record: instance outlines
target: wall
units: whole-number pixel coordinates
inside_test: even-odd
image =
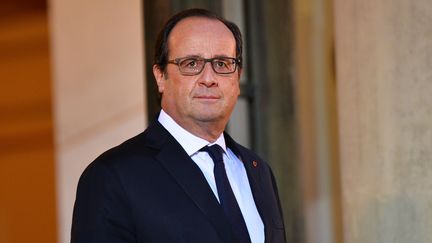
[[[344,243],[363,243],[410,242],[423,243],[432,242],[432,162],[432,13],[432,2],[428,0],[407,1],[401,0],[335,0],[336,51],[338,103],[339,117],[342,199],[344,234]]]
[[[46,5],[44,1],[21,1],[17,0],[12,2],[3,2],[0,11],[0,77],[1,81],[0,96],[0,243],[20,243],[24,242],[45,243],[56,243],[56,219],[54,163],[53,127],[51,107],[51,96],[49,50],[49,41]]]
[[[56,160],[59,242],[64,243],[69,242],[72,211],[78,179],[85,167],[102,152],[109,148],[142,131],[145,127],[146,113],[144,98],[144,58],[142,24],[142,10],[141,1],[99,0],[90,1],[80,0],[70,1],[50,0],[51,35],[53,56],[53,78],[54,96]]]

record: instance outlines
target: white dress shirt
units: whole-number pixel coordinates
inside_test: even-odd
[[[264,232],[264,226],[255,204],[247,175],[244,165],[240,159],[228,148],[226,146],[223,134],[213,143],[207,141],[190,133],[179,125],[165,112],[161,110],[158,120],[162,125],[172,135],[201,170],[209,185],[218,200],[219,200],[216,184],[213,171],[214,164],[213,161],[207,152],[199,151],[202,147],[209,145],[218,144],[224,150],[223,157],[226,173],[232,189],[238,203],[246,224],[252,243],[263,243],[265,239]]]

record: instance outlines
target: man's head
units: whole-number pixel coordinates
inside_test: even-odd
[[[240,59],[239,67],[241,70],[242,66],[242,52],[243,48],[242,37],[240,30],[237,25],[221,17],[214,13],[204,9],[189,9],[178,13],[170,18],[165,24],[163,28],[159,33],[155,47],[154,64],[158,66],[160,70],[165,71],[167,64],[169,52],[168,39],[170,34],[172,30],[181,20],[191,17],[201,17],[211,19],[218,20],[224,24],[232,33],[236,41],[236,58]]]
[[[156,79],[159,91],[162,95],[162,108],[181,126],[193,134],[208,140],[215,140],[223,131],[228,121],[240,93],[239,85],[241,56],[241,35],[237,26],[205,10],[192,9],[182,12],[171,18],[161,32],[156,51],[156,59],[153,68],[153,72]]]

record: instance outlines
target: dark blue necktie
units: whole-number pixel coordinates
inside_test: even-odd
[[[231,187],[229,183],[225,169],[222,155],[224,150],[218,145],[213,145],[211,146],[207,146],[201,149],[202,151],[206,151],[210,156],[214,162],[214,175],[216,183],[220,203],[225,213],[231,224],[233,230],[237,238],[239,243],[251,243],[247,228],[242,214]]]

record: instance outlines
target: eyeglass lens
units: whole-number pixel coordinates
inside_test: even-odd
[[[206,62],[211,62],[212,67],[215,72],[221,74],[227,74],[235,72],[236,68],[236,63],[235,59],[231,58],[214,58],[210,59],[196,58],[185,58],[187,59],[179,60],[178,65],[180,69],[181,72],[189,74],[195,74],[200,73],[203,69],[205,65]]]

